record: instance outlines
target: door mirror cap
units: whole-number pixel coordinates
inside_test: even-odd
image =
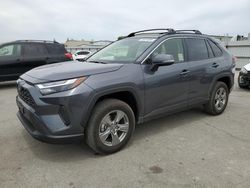
[[[151,69],[152,71],[156,71],[157,70],[159,66],[168,66],[174,64],[175,61],[173,56],[169,54],[157,54],[156,56],[152,57],[152,65]]]

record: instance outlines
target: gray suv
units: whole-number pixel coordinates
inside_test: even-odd
[[[29,133],[38,140],[53,143],[63,143],[76,141],[85,138],[86,142],[95,152],[107,154],[115,152],[123,148],[132,136],[135,125],[176,112],[185,110],[197,105],[203,105],[206,112],[213,115],[220,115],[227,106],[229,94],[234,83],[234,69],[235,65],[234,58],[214,39],[195,30],[152,29],[135,32],[111,44],[89,57],[85,63],[78,62],[53,64],[36,68],[22,75],[18,81],[18,95],[16,99],[19,110],[17,114],[20,120]]]

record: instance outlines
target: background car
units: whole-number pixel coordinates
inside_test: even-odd
[[[75,51],[77,52],[73,54],[73,60],[81,61],[85,61],[85,59],[92,53],[90,51],[84,50],[78,50],[80,51]]]
[[[241,71],[240,72],[238,77],[238,81],[239,87],[244,88],[249,88],[250,86],[250,63],[242,67]]]
[[[54,41],[46,41],[24,40],[16,41],[0,45],[0,81],[16,80],[20,75],[34,68],[42,65],[72,60],[72,55],[66,51],[64,45]]]

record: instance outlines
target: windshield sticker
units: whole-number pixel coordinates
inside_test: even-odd
[[[141,39],[139,39],[139,41],[144,42],[151,42],[155,41],[155,39],[143,38]]]

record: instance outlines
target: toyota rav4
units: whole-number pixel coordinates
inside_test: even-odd
[[[111,44],[89,57],[85,63],[62,63],[38,67],[22,75],[18,81],[18,95],[16,99],[19,110],[17,115],[24,126],[31,135],[39,140],[53,143],[70,142],[85,138],[86,142],[95,152],[107,154],[118,151],[126,145],[133,133],[135,125],[173,113],[191,108],[197,105],[203,105],[206,112],[213,115],[220,115],[227,106],[229,94],[234,83],[234,69],[235,65],[234,58],[214,39],[196,30],[153,29],[135,32]]]

